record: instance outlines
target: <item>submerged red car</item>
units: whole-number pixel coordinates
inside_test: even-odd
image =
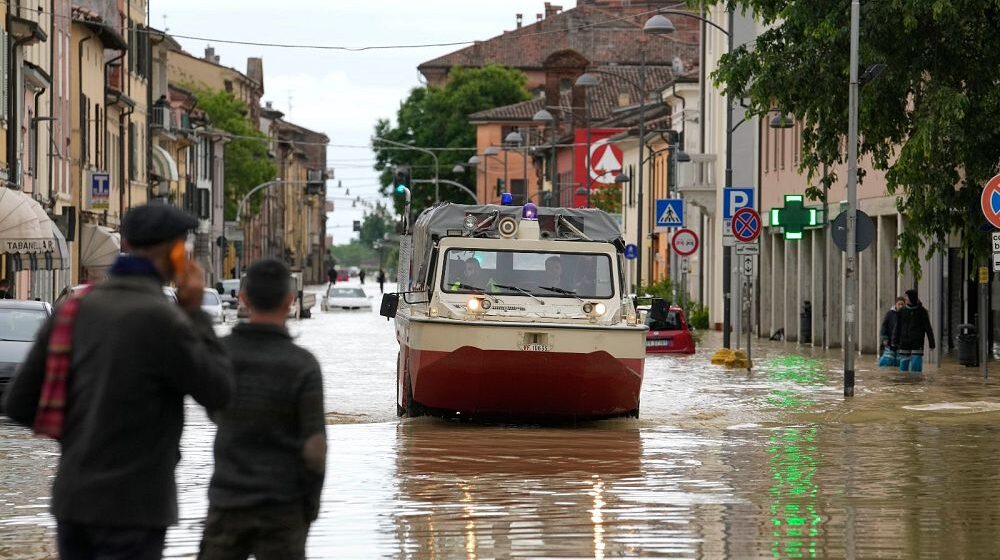
[[[646,324],[649,329],[646,336],[646,353],[670,353],[693,354],[697,349],[683,310],[679,306],[662,303],[658,305],[655,300],[647,314]]]

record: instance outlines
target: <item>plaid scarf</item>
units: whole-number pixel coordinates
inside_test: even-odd
[[[46,370],[34,423],[33,430],[36,435],[45,436],[58,440],[62,437],[65,414],[68,377],[71,365],[73,329],[82,297],[90,291],[91,286],[84,286],[63,303],[57,311],[52,331],[48,343],[48,352],[46,360]]]

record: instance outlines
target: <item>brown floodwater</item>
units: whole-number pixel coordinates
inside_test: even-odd
[[[394,407],[396,346],[391,324],[373,313],[319,313],[292,327],[300,342],[314,351],[324,365],[330,450],[321,516],[310,533],[309,554],[311,558],[607,558],[627,556],[686,558],[992,558],[1000,555],[1000,466],[1000,389],[997,381],[983,382],[978,369],[931,365],[920,378],[876,368],[871,358],[859,359],[857,396],[847,401],[841,396],[841,354],[777,342],[755,342],[756,366],[752,373],[711,366],[707,361],[721,339],[708,332],[697,355],[648,357],[640,418],[561,426],[486,425],[426,418],[397,420]],[[0,559],[52,558],[54,522],[45,510],[58,447],[5,422],[0,423]],[[168,532],[167,557],[190,558],[196,553],[206,506],[206,487],[211,474],[213,428],[198,407],[190,404],[178,474],[181,522]]]

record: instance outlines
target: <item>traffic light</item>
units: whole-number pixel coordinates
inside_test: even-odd
[[[404,188],[410,188],[412,179],[411,178],[411,172],[409,167],[402,166],[395,169],[393,181],[393,185],[396,192],[404,192],[400,187]]]

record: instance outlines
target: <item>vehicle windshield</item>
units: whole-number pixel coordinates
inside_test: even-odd
[[[219,305],[220,303],[219,295],[215,292],[206,290],[203,295],[202,306],[212,306]]]
[[[37,332],[47,318],[47,314],[43,310],[23,309],[0,309],[0,340],[28,342],[33,341]]]
[[[350,297],[358,297],[363,298],[367,297],[362,288],[344,288],[332,287],[328,293],[330,297],[334,297],[336,298],[341,297],[345,298]]]
[[[455,293],[468,293],[487,292],[492,294],[519,295],[531,294],[537,296],[571,298],[593,298],[608,299],[615,295],[610,255],[598,253],[540,252],[501,250],[450,249],[446,252],[444,271],[442,278],[442,290]]]
[[[652,314],[647,315],[646,323],[650,330],[658,331],[661,330],[681,330],[681,321],[678,313],[674,311],[669,311],[666,316],[665,319],[657,320],[652,317]]]

